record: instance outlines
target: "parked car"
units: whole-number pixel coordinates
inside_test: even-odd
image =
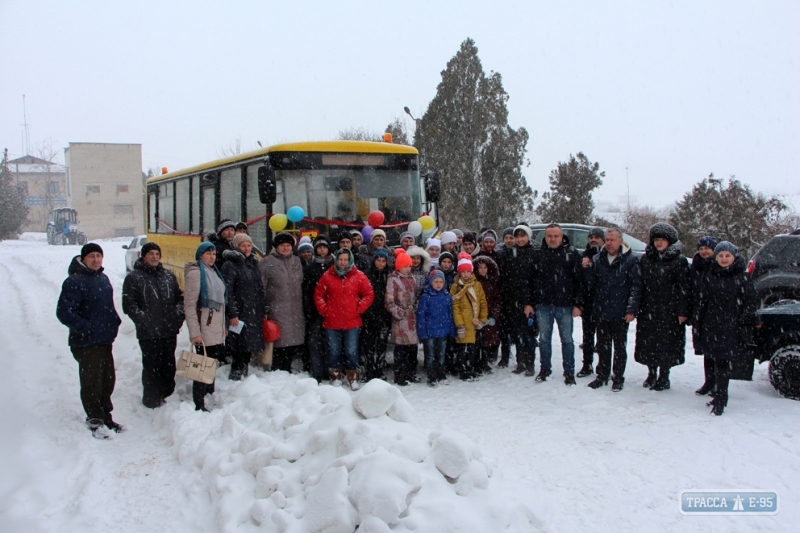
[[[562,224],[558,223],[569,240],[570,244],[579,250],[585,249],[588,243],[588,237],[589,231],[595,226],[567,223]],[[623,242],[630,246],[633,255],[637,256],[643,256],[647,244],[623,232]],[[541,244],[544,238],[545,233],[545,229],[548,224],[532,224],[532,241],[537,244]]]
[[[126,267],[126,272],[131,272],[137,259],[139,259],[141,255],[141,248],[147,241],[147,235],[141,235],[134,237],[134,238],[129,245],[122,245],[122,248],[127,250],[125,257]]]
[[[757,311],[759,323],[756,327],[754,338],[753,357],[750,361],[750,377],[733,376],[742,379],[752,379],[753,363],[756,359],[761,363],[768,361],[770,382],[780,395],[795,400],[800,400],[800,303],[792,303],[783,301]],[[747,368],[742,368],[744,372],[746,376]]]
[[[752,276],[757,294],[763,308],[782,300],[789,300],[800,301],[800,235],[780,235],[774,237],[759,249],[748,264],[748,271]]]

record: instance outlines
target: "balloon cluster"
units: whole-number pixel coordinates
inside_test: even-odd
[[[294,206],[288,209],[287,214],[275,214],[270,217],[269,224],[270,229],[277,232],[284,230],[289,222],[296,223],[302,221],[305,216],[305,213],[302,207],[298,206]]]
[[[435,227],[435,221],[433,217],[426,215],[417,220],[409,223],[407,231],[416,237],[420,235],[423,231],[429,231]],[[385,217],[381,211],[373,211],[368,218],[368,225],[363,228],[361,233],[366,243],[368,242],[375,227],[379,226],[384,223]]]

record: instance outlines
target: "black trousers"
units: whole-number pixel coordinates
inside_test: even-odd
[[[215,385],[213,382],[209,384],[193,381],[193,400],[197,408],[204,407],[204,399],[207,394],[213,394],[215,390]],[[229,353],[227,347],[223,344],[205,347],[207,356],[218,360],[226,354]],[[196,353],[201,354],[203,353],[203,347],[195,345]]]
[[[455,348],[456,352],[456,365],[461,379],[468,379],[476,376],[478,372],[477,367],[478,350],[476,344],[472,343],[457,343]]]
[[[629,325],[625,320],[604,321],[602,320],[597,322],[597,350],[599,361],[596,371],[598,379],[608,379],[611,374],[612,352],[612,342],[614,347],[613,368],[613,375],[615,380],[623,380],[627,361],[627,352],[626,348]]]
[[[728,390],[731,373],[731,362],[727,360],[721,360],[717,361],[714,361],[714,373],[713,377],[714,381],[714,388],[715,392],[714,401],[721,402],[723,406],[727,406],[728,400]]]
[[[705,384],[711,385],[713,387],[715,383],[715,372],[716,364],[714,360],[709,356],[704,356],[704,366]]]
[[[360,363],[363,368],[365,381],[377,378],[383,379],[384,375],[385,361],[385,353],[388,347],[388,340],[390,329],[390,325],[377,326],[365,323],[363,328],[359,337],[359,345]]]
[[[278,348],[273,348],[272,370],[281,370],[291,372],[292,363],[295,357],[302,358],[306,352],[306,348],[304,344]]]
[[[177,337],[156,339],[140,339],[139,343],[142,353],[142,376],[143,394],[142,401],[143,405],[149,408],[159,407],[167,397],[173,393],[175,388],[175,373],[176,367],[175,354]]]
[[[416,371],[417,361],[417,344],[407,345],[402,345],[396,344],[394,348],[394,373],[395,383],[402,384],[406,384],[413,379],[412,377]]]
[[[113,409],[111,398],[115,385],[115,372],[112,345],[100,345],[80,348],[71,347],[73,356],[79,364],[80,394],[82,404],[87,416],[87,420],[99,420],[105,423],[112,421],[111,413]]]
[[[306,345],[308,349],[310,368],[312,377],[321,382],[323,379],[327,379],[327,363],[326,359],[327,349],[327,341],[322,327],[323,319],[319,318],[306,321]]]
[[[582,322],[583,338],[582,342],[583,360],[583,366],[593,367],[593,355],[595,351],[595,336],[599,322],[590,315],[588,316],[582,316]]]

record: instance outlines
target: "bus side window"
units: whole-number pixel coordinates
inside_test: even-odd
[[[190,209],[189,186],[189,178],[185,178],[177,181],[175,186],[176,188],[175,192],[176,198],[175,197],[176,215],[175,228],[182,233],[190,233],[189,215]]]
[[[215,232],[216,228],[215,211],[216,194],[214,186],[210,187],[203,187],[202,192],[202,207],[201,211],[202,225],[202,232],[205,234]]]
[[[151,233],[158,233],[157,226],[156,216],[157,214],[157,197],[155,192],[153,191],[154,187],[151,186],[149,194],[148,217],[148,231]]]

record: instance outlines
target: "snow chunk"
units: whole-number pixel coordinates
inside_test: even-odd
[[[399,396],[388,410],[387,413],[390,418],[398,422],[405,422],[413,424],[415,422],[415,418],[412,406],[408,402],[402,395]]]
[[[366,418],[375,418],[386,414],[398,398],[402,396],[400,392],[397,388],[382,380],[374,379],[367,383],[357,392],[353,396],[352,403],[354,408]]]
[[[432,452],[437,469],[449,478],[456,479],[468,468],[472,460],[480,458],[481,453],[476,444],[464,434],[453,431],[445,431],[432,444]]]
[[[466,469],[459,477],[455,485],[455,489],[456,493],[462,496],[466,496],[474,487],[484,489],[488,488],[489,480],[489,476],[485,465],[479,461],[471,461]]]
[[[353,533],[357,524],[357,512],[347,497],[348,473],[345,467],[330,468],[324,473],[317,484],[307,489],[305,511],[302,522],[302,531],[332,533]]]
[[[363,519],[370,515],[379,518],[388,524],[398,523],[399,515],[406,511],[410,494],[418,491],[421,487],[420,465],[381,449],[361,459],[350,474],[350,487],[348,493]]]
[[[278,484],[284,476],[283,470],[277,466],[266,466],[259,471],[256,477],[256,485],[254,489],[254,494],[255,498],[267,498],[273,494],[278,488]]]

